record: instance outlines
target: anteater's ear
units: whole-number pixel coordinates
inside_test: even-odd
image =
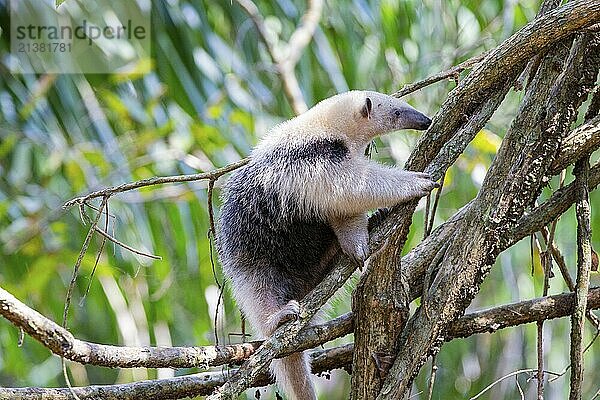
[[[372,106],[372,102],[370,98],[368,97],[367,96],[365,103],[361,109],[361,115],[365,118],[370,119],[371,117]]]

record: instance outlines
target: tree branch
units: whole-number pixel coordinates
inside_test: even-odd
[[[448,243],[455,235],[460,222],[471,203],[468,203],[446,222],[434,230],[430,236],[405,255],[401,260],[410,289],[411,301],[421,296],[422,291],[423,277],[436,254],[443,245]],[[508,232],[504,233],[501,250],[505,250],[524,238],[539,231],[569,209],[577,201],[577,187],[572,183],[556,191],[549,199],[521,217],[516,225]],[[600,162],[594,165],[590,170],[588,185],[590,191],[594,190],[600,183]]]
[[[576,298],[574,311],[571,317],[571,338],[570,357],[571,361],[570,388],[569,400],[578,400],[582,398],[583,375],[583,356],[584,346],[583,342],[585,318],[587,306],[587,297],[590,280],[591,262],[591,238],[590,217],[589,190],[587,184],[589,172],[589,156],[584,156],[576,163],[574,171],[576,178],[575,182],[578,194],[578,198],[576,206],[577,224],[577,261]]]
[[[496,307],[489,309],[468,314],[450,323],[445,337],[446,341],[458,338],[463,338],[482,333],[493,333],[498,330],[519,325],[569,316],[575,308],[575,293],[563,293]],[[600,308],[600,287],[589,289],[588,298],[588,304],[590,309]]]
[[[590,5],[583,2],[569,3],[570,8],[562,8],[557,12],[535,20],[492,51],[487,56],[450,95],[435,118],[426,135],[422,136],[415,150],[407,162],[408,169],[420,170],[429,163],[465,123],[493,93],[497,92],[507,81],[512,81],[531,56],[548,45],[548,41],[558,41],[567,36],[571,29],[579,29],[581,20],[568,22],[563,17],[587,20],[588,25],[592,20],[584,10]],[[417,344],[409,350],[402,341],[396,341],[395,333],[403,323],[396,321],[394,326],[379,324],[377,329],[365,329],[363,336],[373,338],[376,342],[392,344],[388,351],[393,354],[395,348],[401,349],[402,361],[406,363],[391,372],[380,394],[383,398],[398,398],[403,396],[404,390],[412,380],[412,376],[424,361],[423,343]],[[390,225],[384,237],[389,238],[388,246],[385,256],[381,259],[393,259],[398,257],[405,240],[414,205],[414,204],[398,208],[395,216],[393,211],[388,219]],[[408,296],[397,290],[389,290],[377,293],[376,300],[387,298],[382,304],[382,309],[373,309],[372,297],[370,293],[362,294],[360,284],[354,294],[355,309],[360,308],[370,316],[379,312],[388,313],[390,304],[396,307],[407,307],[401,303]],[[402,279],[401,270],[398,266],[391,268],[383,265],[379,268],[368,269],[362,280],[367,288],[368,282],[375,283],[386,282],[391,279]],[[365,380],[361,383],[353,384],[352,393],[353,398],[372,398],[376,390]],[[424,329],[420,324],[421,333],[436,338],[440,328]],[[370,324],[367,315],[358,315],[357,320],[365,324]],[[367,377],[373,376],[373,362],[365,365],[368,370]],[[354,364],[353,373],[360,377],[366,371],[358,369]],[[409,331],[416,336],[416,323],[411,329],[407,327],[404,331]],[[460,235],[460,237],[468,237],[477,242],[477,235]],[[468,298],[464,292],[456,294],[458,298]],[[360,333],[357,326],[357,347],[360,343]],[[547,35],[550,31],[563,29],[560,33]],[[428,343],[424,347],[428,349],[436,343]],[[393,380],[392,376],[402,379],[400,383]],[[366,352],[370,351],[368,346],[364,346]],[[363,390],[368,391],[367,397],[361,397],[366,394]],[[460,251],[456,245],[455,254]],[[368,339],[365,339],[364,344],[369,344]],[[395,288],[389,284],[384,287]]]
[[[181,183],[202,180],[216,180],[221,176],[238,168],[248,163],[249,159],[244,159],[215,170],[207,172],[195,174],[160,177],[155,177],[118,185],[93,192],[86,195],[74,198],[66,202],[62,208],[67,208],[77,204],[79,205],[84,204],[88,201],[95,198],[108,196],[144,187],[158,185],[168,183]]]
[[[561,148],[561,152],[552,165],[552,170],[551,174],[554,175],[561,171],[565,165],[569,165],[575,162],[583,154],[590,153],[596,150],[600,145],[600,115],[597,116],[575,129],[562,141]]]
[[[155,380],[149,380],[125,384],[109,385],[95,385],[83,387],[73,387],[72,391],[68,388],[0,388],[0,399],[18,399],[22,400],[48,398],[55,400],[71,400],[73,392],[81,399],[123,400],[156,399],[166,400],[209,395],[216,388],[224,384],[235,369],[225,373],[221,372],[212,372]],[[350,365],[352,354],[351,344],[331,349],[314,351],[310,354],[313,371],[319,373]],[[265,386],[273,382],[268,372],[258,376],[254,383],[256,387]]]
[[[429,313],[418,310],[406,326],[400,340],[401,351],[380,393],[379,398],[398,398],[403,396],[429,353],[437,351],[447,324],[458,316],[471,301],[502,247],[502,236],[522,214],[526,206],[534,200],[539,192],[547,169],[554,158],[562,136],[568,127],[584,97],[586,87],[595,81],[596,75],[592,77],[583,56],[586,50],[582,43],[578,43],[574,48],[564,73],[556,82],[542,116],[543,136],[539,130],[529,133],[529,141],[516,143],[515,139],[526,136],[516,131],[516,135],[507,135],[477,198],[466,213],[465,218],[449,248],[434,282],[428,293],[427,301]],[[539,19],[541,25],[549,29],[548,21],[566,12],[571,16],[578,14],[590,23],[600,16],[600,4],[579,1],[569,3]],[[515,157],[500,157],[512,153]],[[525,28],[518,37],[530,28]],[[527,149],[521,154],[521,148]],[[468,242],[460,238],[469,238]]]
[[[483,60],[487,56],[488,52],[484,52],[473,57],[463,62],[444,71],[438,73],[420,81],[404,85],[400,90],[392,94],[393,97],[401,98],[408,94],[419,90],[425,87],[443,80],[453,78],[451,79],[457,80],[461,72],[474,66]]]
[[[23,304],[8,292],[0,287],[0,314],[56,354],[73,361],[88,364],[111,367],[184,368],[195,367],[206,368],[211,366],[244,360],[257,347],[257,343],[248,343],[226,346],[187,347],[129,347],[105,345],[82,341],[73,337],[71,333],[59,325]]]
[[[469,337],[475,334],[492,333],[498,330],[538,321],[564,317],[572,314],[575,307],[575,293],[567,293],[539,298],[492,308],[468,314],[450,324],[446,340]],[[168,399],[207,395],[224,383],[235,370],[231,370],[224,374],[220,372],[211,372],[166,379],[145,381],[118,385],[91,386],[72,389],[83,399],[92,399],[101,398],[106,400],[119,399],[136,399],[148,397]],[[337,368],[346,368],[351,364],[353,348],[351,344],[331,349],[311,352],[312,367],[313,373],[318,373]],[[43,395],[56,400],[66,400],[72,398],[68,388],[0,388],[0,398],[36,399]],[[600,309],[600,288],[593,288],[589,290],[587,301],[588,309]],[[342,331],[350,332],[352,328],[352,314],[346,314],[343,319],[338,319],[337,326],[342,327]],[[264,386],[272,382],[267,374],[261,374],[253,383],[253,387]],[[0,311],[5,309],[4,303],[0,302]],[[235,355],[230,361],[235,362],[239,361]],[[184,348],[172,348],[177,351]]]
[[[153,347],[149,346],[135,347],[105,345],[76,339],[69,331],[25,305],[4,289],[0,288],[0,314],[50,350],[55,354],[75,362],[100,366],[126,368],[140,367],[149,368],[190,368],[195,367],[203,369],[213,366],[240,363],[249,357],[263,342],[257,341],[240,344],[213,346],[187,347]],[[344,315],[323,324],[309,327],[301,331],[293,342],[287,347],[282,349],[281,356],[312,348],[350,333],[352,315]]]

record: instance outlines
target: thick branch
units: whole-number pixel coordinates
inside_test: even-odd
[[[552,170],[551,175],[555,175],[564,169],[564,165],[569,165],[575,162],[583,154],[590,153],[596,150],[600,145],[600,115],[597,115],[596,117],[572,131],[561,143],[561,152],[552,164]]]
[[[522,214],[525,207],[535,199],[541,187],[543,178],[556,153],[562,136],[568,127],[581,103],[587,85],[593,84],[591,75],[584,58],[586,47],[581,41],[574,48],[564,74],[556,81],[542,117],[543,136],[536,131],[529,134],[526,151],[516,153],[516,163],[509,157],[500,157],[510,147],[523,148],[523,144],[505,138],[501,148],[504,152],[499,152],[486,178],[486,182],[474,204],[466,214],[465,221],[457,232],[455,240],[451,243],[427,298],[427,311],[420,309],[411,319],[403,333],[400,343],[401,351],[380,393],[380,398],[398,398],[403,396],[429,353],[437,350],[446,325],[459,315],[478,291],[479,286],[489,270],[501,248],[503,235]],[[571,16],[577,14],[590,23],[600,16],[600,3],[578,1],[569,3],[539,19],[547,29],[559,22],[547,25],[549,20],[573,7],[569,12]],[[525,28],[520,35],[530,29]]]
[[[446,340],[469,337],[475,334],[492,333],[500,329],[545,320],[568,316],[573,312],[575,304],[575,294],[569,293],[539,298],[467,314],[450,324]],[[89,398],[118,399],[135,399],[151,396],[163,399],[208,395],[216,388],[224,384],[232,370],[225,375],[220,372],[212,372],[160,380],[147,381],[118,385],[92,386],[74,389],[76,394],[83,399]],[[344,346],[311,353],[313,373],[318,373],[337,368],[347,368],[350,364],[352,359],[353,345]],[[34,388],[0,388],[0,398],[36,399],[43,395],[59,400],[71,398],[69,389],[65,388],[50,389]],[[600,309],[600,288],[593,288],[589,290],[587,301],[588,309]],[[349,333],[352,329],[352,314],[347,314],[337,324]],[[267,374],[263,374],[253,384],[254,388],[272,383]]]
[[[470,313],[450,323],[445,337],[446,341],[457,338],[464,338],[481,333],[492,333],[503,328],[569,316],[575,308],[575,293],[563,293],[496,307],[486,310]],[[595,309],[600,308],[600,287],[589,289],[588,298],[589,309]]]
[[[249,343],[225,346],[187,347],[126,347],[105,345],[82,341],[73,337],[71,333],[60,326],[19,301],[4,289],[0,288],[0,314],[16,326],[21,328],[29,335],[40,342],[54,353],[73,361],[88,364],[111,367],[185,368],[194,367],[206,368],[210,366],[242,361],[259,346],[255,343]]]
[[[411,294],[410,299],[413,300],[421,296],[422,291],[423,277],[428,267],[440,248],[454,237],[460,222],[471,203],[469,203],[443,224],[436,228],[429,237],[418,245],[403,257],[401,263],[405,271]],[[576,186],[572,183],[556,191],[549,199],[521,217],[518,223],[508,232],[503,237],[501,250],[505,250],[524,238],[539,231],[569,209],[577,201],[577,191]],[[594,190],[600,183],[600,163],[596,163],[590,170],[588,185],[590,191]]]
[[[588,291],[590,281],[591,261],[591,238],[590,217],[589,190],[587,184],[589,172],[589,159],[587,154],[576,163],[574,171],[576,177],[575,184],[577,188],[578,199],[576,204],[577,224],[577,263],[576,298],[574,310],[571,319],[571,342],[570,355],[571,363],[570,386],[570,400],[578,400],[582,398],[583,375],[583,355],[584,347],[583,340]]]
[[[80,387],[68,388],[45,389],[39,388],[0,388],[0,399],[17,399],[24,400],[46,398],[50,398],[54,400],[71,400],[73,392],[81,399],[124,400],[155,399],[167,400],[209,395],[216,388],[225,383],[229,377],[236,370],[231,370],[224,374],[220,372],[211,372],[157,380],[149,380],[125,384]],[[315,374],[350,365],[352,354],[351,344],[336,348],[311,352],[312,368]],[[273,383],[268,373],[257,376],[254,386],[260,387]]]
[[[259,341],[239,344],[216,346],[186,347],[127,347],[98,344],[77,339],[68,331],[18,300],[8,292],[0,287],[0,314],[16,326],[23,329],[26,333],[41,343],[55,354],[76,362],[100,366],[127,368],[135,367],[156,368],[205,368],[227,364],[240,363],[249,357],[263,343]],[[351,315],[344,315],[324,324],[310,327],[300,332],[293,343],[282,349],[282,356],[298,351],[313,348],[326,342],[350,333]]]

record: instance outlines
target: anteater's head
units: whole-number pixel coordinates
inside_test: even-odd
[[[402,100],[382,93],[371,91],[351,91],[331,97],[321,103],[326,115],[326,120],[333,123],[352,140],[367,142],[378,136],[391,132],[403,129],[425,130],[431,125],[431,119]]]

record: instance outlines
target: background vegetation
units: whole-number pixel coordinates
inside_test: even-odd
[[[293,115],[274,67],[250,20],[235,2],[202,0],[153,1],[153,59],[141,61],[137,73],[126,75],[11,75],[6,67],[9,57],[7,0],[0,0],[0,20],[3,32],[0,41],[0,286],[54,321],[61,321],[66,288],[87,230],[74,209],[65,211],[60,206],[72,197],[98,188],[149,177],[209,170],[243,158],[270,126]],[[104,343],[132,345],[199,345],[215,343],[214,319],[222,276],[218,264],[214,275],[210,263],[206,183],[192,183],[122,194],[112,199],[109,232],[131,246],[162,256],[162,260],[148,260],[107,244],[100,258],[95,276],[89,281],[101,240],[94,241],[84,260],[75,296],[68,324],[77,338]],[[342,1],[328,0],[315,36],[295,69],[305,98],[310,105],[335,93],[351,89],[369,89],[392,93],[404,84],[425,77],[497,45],[536,15],[538,0],[423,0]],[[535,325],[445,343],[439,356],[434,398],[464,398],[475,394],[497,378],[512,371],[536,366]],[[476,194],[522,94],[513,92],[447,175],[437,219],[445,220]],[[19,346],[19,330],[0,318],[0,386],[64,386],[59,359],[29,337]],[[541,295],[543,276],[535,253],[533,275],[528,240],[503,253],[470,309],[521,300]],[[116,370],[68,363],[74,385],[112,383],[190,373],[190,370]],[[274,38],[288,39],[306,6],[290,0],[256,1]],[[545,349],[547,369],[560,372],[568,365],[568,320],[546,323]],[[376,157],[383,162],[402,164],[417,136],[415,132],[395,133],[378,142]],[[217,319],[217,332],[221,343],[240,341],[239,313],[227,292]],[[448,80],[410,95],[409,102],[432,116],[455,83]],[[559,221],[556,239],[570,266],[575,266],[575,218],[571,211]],[[348,390],[348,374],[340,371],[318,381],[322,399],[343,398]],[[600,361],[594,356],[600,349],[597,343],[588,350],[585,383],[590,398],[597,391],[600,380]],[[520,394],[514,379],[508,379],[484,398],[496,399],[515,398]],[[568,375],[546,386],[547,399],[566,398]],[[416,213],[407,250],[422,238],[422,213]],[[328,313],[334,315],[349,309],[349,296],[340,295]],[[562,292],[566,287],[559,276],[551,280],[550,294]],[[528,395],[533,395],[535,383],[520,375],[519,382]],[[428,374],[422,373],[413,392],[426,391]],[[592,214],[592,227],[600,227],[600,215]],[[600,204],[600,192],[591,193],[592,204]],[[600,248],[600,238],[594,237],[595,249]]]

